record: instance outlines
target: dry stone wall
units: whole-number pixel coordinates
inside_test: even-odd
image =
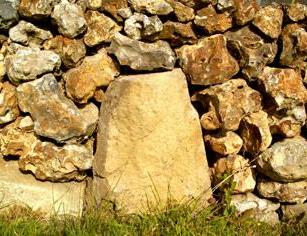
[[[0,0],[0,143],[1,161],[0,189],[7,206],[22,203],[50,213],[79,215],[86,204],[99,204],[105,199],[112,200],[118,208],[130,212],[139,212],[155,202],[162,206],[171,198],[179,202],[195,198],[205,206],[214,201],[216,187],[226,177],[235,183],[231,203],[239,214],[248,215],[260,220],[272,223],[292,218],[306,220],[307,172],[306,112],[307,94],[307,5],[297,3],[292,5],[273,3],[260,6],[258,0],[110,0],[106,1],[88,0]],[[51,197],[50,189],[54,189],[56,198]]]

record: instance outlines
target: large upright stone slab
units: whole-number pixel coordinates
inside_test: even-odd
[[[170,72],[146,74],[130,76],[123,76],[111,83],[106,93],[106,101],[102,104],[97,143],[97,149],[94,161],[93,195],[98,202],[105,198],[113,200],[118,208],[129,213],[148,211],[150,207],[157,206],[161,207],[165,206],[168,198],[178,202],[194,198],[201,197],[200,204],[206,204],[211,195],[209,173],[204,146],[202,139],[201,128],[197,113],[191,105],[185,76],[179,68]]]

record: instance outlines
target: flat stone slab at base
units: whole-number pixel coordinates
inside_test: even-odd
[[[1,211],[13,206],[25,206],[30,208],[35,211],[40,211],[48,216],[55,215],[64,215],[81,216],[83,207],[83,199],[85,188],[85,183],[83,182],[57,183],[37,181],[31,174],[24,174],[19,171],[17,161],[11,161],[7,162],[0,158],[0,198],[1,200],[0,205]]]

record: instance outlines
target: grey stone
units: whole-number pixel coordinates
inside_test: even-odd
[[[9,28],[17,22],[19,18],[17,10],[13,6],[11,2],[7,0],[0,0],[0,29],[5,30],[9,29]]]

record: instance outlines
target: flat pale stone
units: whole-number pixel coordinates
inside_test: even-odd
[[[121,77],[110,84],[106,93],[106,97],[101,107],[101,114],[97,142],[97,150],[93,165],[94,174],[93,185],[93,195],[98,202],[105,198],[113,200],[118,208],[129,213],[144,211],[148,211],[148,206],[157,205],[161,207],[166,206],[168,196],[178,203],[192,198],[201,197],[200,204],[207,205],[207,201],[211,196],[209,173],[198,115],[191,104],[185,76],[179,68],[169,72],[127,76]],[[160,201],[155,201],[158,194]]]

